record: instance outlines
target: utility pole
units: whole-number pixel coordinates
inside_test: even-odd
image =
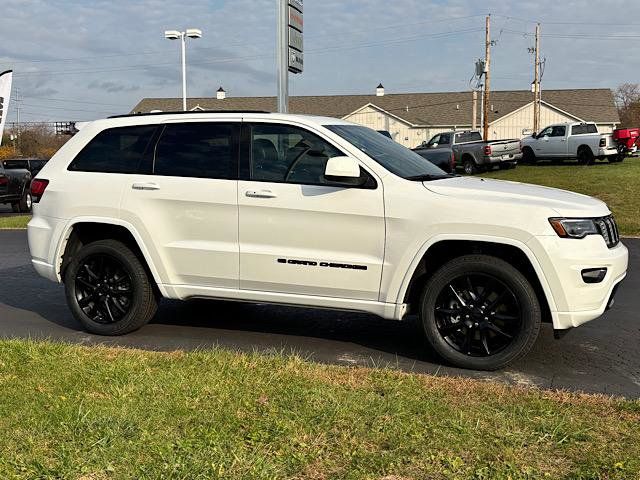
[[[483,110],[483,137],[485,141],[488,140],[489,132],[489,116],[490,94],[490,70],[491,66],[490,62],[491,48],[492,43],[490,33],[490,15],[486,17],[486,34],[485,57],[485,76],[484,87]]]
[[[534,96],[534,123],[533,129],[535,133],[539,133],[540,121],[540,58],[539,54],[540,40],[540,25],[539,22],[536,26],[535,35],[535,41],[534,54],[535,58],[534,77],[534,86],[533,90]]]
[[[14,153],[18,154],[17,153],[18,149],[21,153],[21,147],[20,143],[21,139],[21,134],[20,115],[21,109],[20,104],[21,100],[18,86],[16,88],[15,102],[16,106],[16,133],[15,131],[16,138],[14,141]],[[17,144],[17,149],[15,148]]]
[[[477,90],[474,89],[472,92],[472,130],[476,130],[477,128],[477,101],[478,99]]]

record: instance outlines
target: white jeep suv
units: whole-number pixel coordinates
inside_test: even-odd
[[[33,182],[34,215],[28,227],[29,244],[35,270],[52,281],[64,282],[70,310],[89,332],[117,336],[140,328],[154,316],[159,299],[213,298],[365,311],[396,321],[416,313],[430,346],[449,363],[471,369],[498,369],[526,353],[535,342],[542,322],[550,322],[558,333],[596,318],[612,305],[614,293],[627,272],[628,251],[620,242],[616,225],[607,206],[599,200],[560,190],[486,179],[458,177],[446,174],[420,156],[368,128],[332,118],[247,112],[154,114],[116,117],[87,124],[50,160]]]

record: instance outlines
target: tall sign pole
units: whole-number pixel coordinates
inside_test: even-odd
[[[486,16],[486,35],[485,58],[485,76],[484,87],[483,110],[483,137],[485,141],[489,139],[489,122],[490,88],[490,75],[491,61],[490,57],[491,53],[490,19],[490,16]]]
[[[289,93],[289,85],[288,76],[290,72],[296,74],[302,73],[304,64],[303,57],[303,0],[277,0],[278,4],[277,27],[277,87],[278,91],[277,102],[277,109],[279,113],[288,113],[289,109],[288,101]]]

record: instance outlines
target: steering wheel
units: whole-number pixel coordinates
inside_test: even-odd
[[[302,158],[305,155],[310,151],[312,150],[311,146],[305,146],[304,150],[299,154],[297,155],[291,164],[288,168],[285,175],[285,181],[289,181],[291,174],[294,172],[295,168]]]

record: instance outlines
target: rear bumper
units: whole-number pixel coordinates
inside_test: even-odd
[[[554,307],[551,312],[555,330],[561,330],[576,327],[601,316],[612,304],[617,288],[626,276],[628,264],[628,249],[621,243],[612,249],[608,249],[602,237],[593,235],[580,240],[564,239],[558,237],[548,236],[535,237],[528,242],[529,247],[533,250],[542,267],[552,295]],[[607,268],[606,274],[602,282],[587,284],[582,277],[582,270],[596,268]]]
[[[604,148],[599,148],[598,151],[597,155],[598,157],[602,157],[617,156],[620,152],[616,149],[618,148],[611,147],[608,147]]]
[[[495,165],[503,163],[512,163],[520,161],[522,158],[522,153],[515,154],[511,154],[503,156],[484,157],[484,163],[488,164]]]
[[[58,247],[58,242],[61,238],[66,224],[66,220],[38,215],[32,218],[27,227],[28,240],[33,266],[40,275],[54,282],[60,282],[58,259],[57,251]]]

